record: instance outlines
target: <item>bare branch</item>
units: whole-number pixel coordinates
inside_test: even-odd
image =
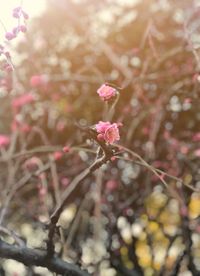
[[[63,275],[81,276],[85,276],[89,275],[87,272],[83,271],[75,265],[73,264],[68,263],[55,256],[50,257],[52,258],[47,257],[46,251],[31,249],[24,246],[17,246],[11,245],[1,240],[0,241],[0,257],[3,258],[12,259],[22,263],[27,266],[39,266],[44,267],[48,269],[53,272],[59,273]]]

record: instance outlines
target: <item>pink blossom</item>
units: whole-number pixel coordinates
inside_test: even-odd
[[[10,144],[10,140],[9,136],[5,135],[0,135],[0,148],[4,147]]]
[[[21,123],[20,130],[21,132],[26,133],[30,132],[31,130],[31,126],[25,123],[23,123],[22,125]]]
[[[112,163],[113,162],[116,160],[116,156],[112,156],[111,159]]]
[[[187,154],[189,151],[189,147],[186,145],[182,145],[180,148],[180,152],[183,154]]]
[[[96,128],[97,132],[103,134],[101,133],[105,133],[106,130],[109,126],[110,128],[111,123],[109,122],[104,122],[100,121],[97,125],[96,123]]]
[[[13,9],[13,17],[19,19],[22,15],[25,20],[29,19],[29,15],[23,10],[22,9],[20,6]]]
[[[194,155],[197,157],[200,157],[200,148],[194,151]]]
[[[10,32],[8,32],[5,34],[5,38],[8,40],[13,40],[11,39],[15,38],[15,34]]]
[[[119,126],[115,123],[111,125],[106,131],[104,135],[104,139],[109,143],[112,143],[120,139],[118,127]]]
[[[34,101],[34,98],[32,94],[30,93],[26,93],[28,94],[25,94],[16,98],[12,101],[12,104],[13,108],[19,108],[26,104],[30,103]]]
[[[61,132],[62,131],[63,131],[65,127],[65,123],[63,121],[59,121],[56,126],[57,131]]]
[[[39,190],[39,195],[40,197],[44,197],[47,193],[47,189],[45,187],[41,187]]]
[[[99,134],[98,133],[97,138],[99,141],[103,141],[104,139],[104,135],[103,134]]]
[[[20,25],[22,26],[19,26],[21,32],[25,33],[27,30],[26,26],[24,25]]]
[[[108,100],[116,95],[117,91],[112,87],[105,84],[103,84],[97,91],[97,92],[102,100],[106,101],[107,100]]]
[[[70,151],[70,147],[68,146],[64,146],[63,148],[63,152],[66,153],[68,153]]]
[[[19,27],[14,27],[12,31],[12,33],[16,36],[17,35],[19,31]]]
[[[98,139],[104,139],[107,143],[111,144],[120,139],[119,131],[118,126],[118,124],[116,123],[111,124],[110,122],[104,122],[100,121],[97,125],[96,123],[96,130],[98,134]]]
[[[22,10],[22,14],[25,20],[28,20],[29,18],[29,16],[26,12]]]
[[[59,151],[57,151],[53,153],[54,160],[57,161],[61,159],[63,155],[63,153]]]
[[[13,9],[13,17],[16,18],[20,18],[21,12],[21,7],[17,7]]]
[[[192,99],[190,98],[185,98],[184,101],[185,104],[191,103],[192,101]]]
[[[47,84],[48,80],[48,76],[44,75],[33,75],[30,80],[30,85],[34,88],[42,86]]]
[[[12,68],[11,64],[7,63],[5,63],[3,67],[3,68],[6,72],[10,72],[13,71],[13,66]]]
[[[192,140],[196,142],[200,141],[200,132],[198,132],[194,134],[192,138]]]
[[[31,157],[30,159],[26,160],[23,166],[24,168],[29,170],[33,170],[40,166],[41,162],[39,158],[35,156]]]
[[[106,183],[106,189],[110,191],[114,191],[118,186],[118,183],[114,180],[108,180]]]

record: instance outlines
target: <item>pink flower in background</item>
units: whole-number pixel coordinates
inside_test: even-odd
[[[198,132],[194,134],[192,138],[193,141],[196,142],[200,141],[200,132]]]
[[[200,157],[200,148],[194,151],[194,155],[197,157]]]
[[[6,32],[5,37],[7,40],[13,40],[11,39],[15,38],[15,34],[14,34],[10,32]]]
[[[39,167],[41,163],[41,161],[38,157],[34,156],[30,158],[31,159],[26,160],[24,164],[23,163],[23,168],[26,169],[31,170],[35,169]]]
[[[33,75],[30,80],[30,83],[31,87],[36,88],[36,87],[45,86],[48,82],[48,76],[46,75]]]
[[[64,130],[66,125],[65,126],[65,122],[61,121],[59,121],[56,126],[57,131],[59,131],[60,132]]]
[[[100,121],[97,125],[96,123],[96,130],[99,135],[98,136],[99,139],[103,139],[104,140],[108,143],[111,144],[120,139],[119,131],[118,126],[118,124],[116,123],[111,124],[110,122],[104,122]]]
[[[64,146],[63,148],[63,152],[68,153],[70,151],[70,147],[68,146]]]
[[[60,151],[57,151],[53,153],[54,160],[57,161],[61,159],[63,155],[64,154]]]
[[[13,69],[12,65],[6,62],[3,66],[3,68],[6,72],[10,73],[9,72],[13,71]]]
[[[5,37],[7,40],[11,40],[17,37],[17,36],[20,31],[24,33],[28,30],[27,29],[25,25],[19,25],[20,19],[21,18],[22,18],[24,22],[25,21],[29,18],[28,14],[23,10],[22,9],[21,7],[15,7],[17,8],[13,9],[13,17],[17,19],[18,19],[17,22],[17,27],[14,27],[12,31],[8,32],[6,32]]]
[[[118,189],[118,184],[116,180],[108,180],[106,183],[106,189],[110,191],[114,191],[117,187]]]
[[[13,11],[13,17],[19,19],[21,17],[22,17],[26,20],[29,19],[29,15],[23,10],[21,6],[14,8]]]
[[[63,187],[67,187],[69,185],[70,181],[68,177],[64,177],[61,179],[61,183]]]
[[[25,123],[22,123],[19,128],[21,132],[25,133],[29,133],[31,130],[31,126]]]
[[[20,25],[22,26],[19,26],[20,31],[24,33],[28,30],[27,29],[25,25]]]
[[[112,87],[105,84],[103,84],[97,91],[97,92],[102,100],[106,101],[107,100],[108,100],[116,95],[117,91]]]
[[[12,104],[13,108],[19,108],[26,104],[30,103],[34,101],[34,96],[30,93],[26,93],[28,94],[25,94],[16,98],[12,101]]]
[[[9,136],[5,135],[0,135],[0,148],[4,147],[10,144],[10,140]]]

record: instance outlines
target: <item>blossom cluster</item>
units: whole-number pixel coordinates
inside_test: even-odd
[[[100,140],[104,140],[106,143],[111,144],[115,142],[116,141],[120,140],[119,129],[120,124],[114,123],[110,123],[108,120],[107,122],[99,121],[99,123],[95,125],[96,130],[98,134],[97,137]],[[116,96],[117,92],[117,90],[110,86],[106,84],[103,84],[97,91],[98,94],[103,101],[107,101]]]
[[[0,44],[0,56],[3,56],[5,61],[2,69],[7,72],[9,72],[13,70],[13,66],[11,60],[11,56],[6,46],[6,42],[12,40],[17,37],[19,33],[25,33],[27,30],[26,25],[26,21],[27,21],[29,17],[27,13],[23,10],[21,6],[14,8],[13,11],[12,15],[17,21],[16,26],[12,28],[12,30],[7,31],[5,27],[5,37],[6,41],[4,44]],[[3,23],[2,24],[4,27]]]
[[[17,26],[12,29],[12,31],[6,32],[5,37],[7,40],[11,40],[17,37],[18,33],[20,32],[25,33],[27,31],[26,26],[26,21],[29,17],[27,13],[21,8],[23,7],[15,7],[17,8],[13,9],[13,17],[17,19],[18,21],[18,22]],[[20,22],[21,18],[24,22],[24,24],[20,24]]]

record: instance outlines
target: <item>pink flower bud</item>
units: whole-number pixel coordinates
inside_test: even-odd
[[[112,163],[113,162],[116,160],[116,156],[112,156],[111,159]]]
[[[16,37],[15,36],[13,33],[9,32],[8,31],[5,35],[5,37],[7,40],[11,40]]]
[[[97,137],[98,140],[100,141],[104,140],[104,138],[103,134],[98,134]]]
[[[21,32],[25,33],[27,30],[26,26],[24,25],[22,25],[19,27]]]
[[[70,147],[69,146],[65,146],[64,148],[63,146],[63,151],[64,153],[68,153],[70,151]]]
[[[54,160],[56,161],[61,159],[63,155],[63,153],[59,151],[55,151],[57,152],[54,152],[53,157],[54,155]]]
[[[124,125],[120,122],[118,122],[117,125],[118,127],[122,127]]]
[[[26,160],[23,166],[24,168],[29,170],[33,170],[37,169],[40,163],[40,160],[36,157],[34,156],[30,158],[31,159]]]
[[[116,89],[115,89],[112,87],[105,84],[103,84],[97,91],[97,92],[102,100],[106,101],[115,96],[117,92]]]
[[[5,135],[0,135],[0,148],[4,147],[10,144],[10,140],[9,136]]]
[[[20,17],[19,13],[15,12],[13,12],[13,17],[19,19],[17,18],[21,18]]]
[[[29,15],[24,11],[22,9],[22,12],[24,19],[28,20],[29,19]]]
[[[21,13],[21,7],[17,7],[13,9],[13,14],[12,12],[13,17],[18,19],[19,17],[20,19]]]

